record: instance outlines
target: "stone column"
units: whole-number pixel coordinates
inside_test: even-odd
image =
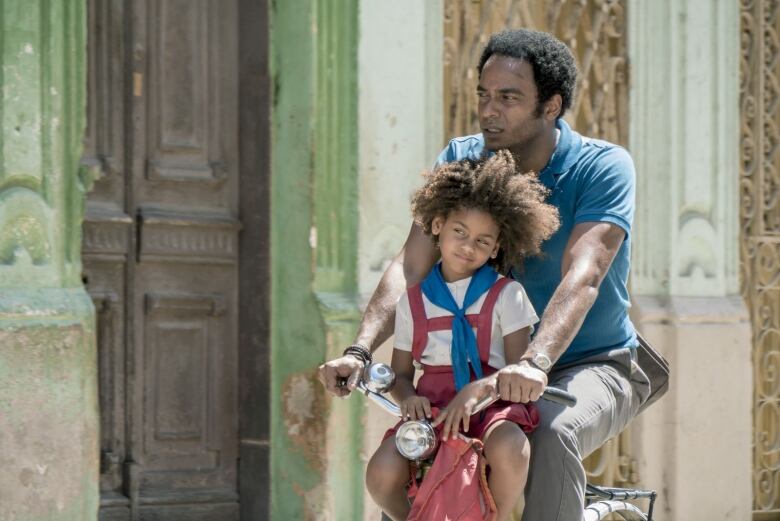
[[[81,0],[21,1],[5,1],[0,8],[0,204],[0,469],[0,518],[19,521],[48,520],[76,521],[96,519],[98,504],[98,411],[93,306],[81,283],[81,225],[85,192],[91,183],[89,171],[78,171],[85,117],[86,4]]]
[[[633,318],[640,331],[670,359],[673,372],[669,394],[638,418],[641,484],[660,490],[657,520],[683,519],[692,521],[720,519],[748,521],[751,516],[751,366],[749,322],[738,288],[738,149],[739,3],[698,0],[630,0],[631,119],[630,148],[636,163],[638,179],[632,280]]]

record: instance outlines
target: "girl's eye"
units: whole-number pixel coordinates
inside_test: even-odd
[[[455,228],[454,230],[457,234],[462,235],[464,235],[465,232],[463,230],[459,228]]]

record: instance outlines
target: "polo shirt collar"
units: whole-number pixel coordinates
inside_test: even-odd
[[[576,162],[580,154],[582,147],[582,140],[580,135],[572,130],[568,124],[560,117],[556,123],[556,127],[560,132],[560,136],[553,154],[548,163],[540,173],[539,177],[543,184],[550,188],[554,187],[557,181],[557,177],[570,169]]]

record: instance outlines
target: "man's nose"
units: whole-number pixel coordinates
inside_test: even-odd
[[[499,114],[498,113],[497,105],[491,96],[486,99],[479,106],[479,114],[481,118],[486,119],[496,118]]]

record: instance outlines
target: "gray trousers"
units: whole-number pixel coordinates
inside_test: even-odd
[[[540,416],[540,425],[529,437],[531,448],[529,477],[525,492],[525,509],[521,521],[581,521],[583,515],[586,475],[582,460],[625,428],[649,394],[649,383],[647,377],[632,360],[636,351],[629,349],[618,349],[579,361],[575,364],[553,369],[549,376],[549,385],[566,390],[577,397],[577,405],[570,408],[542,399],[536,403]]]

